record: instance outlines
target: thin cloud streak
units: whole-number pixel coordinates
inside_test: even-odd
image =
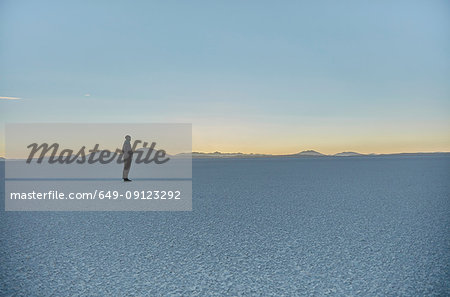
[[[22,98],[14,97],[0,97],[0,99],[5,100],[19,100]]]

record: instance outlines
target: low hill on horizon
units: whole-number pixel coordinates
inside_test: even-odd
[[[321,153],[314,150],[306,150],[295,154],[289,155],[287,156],[326,156],[326,155]]]
[[[363,154],[354,152],[343,152],[335,154],[332,156],[340,156],[344,157],[355,156],[364,156],[367,154]]]

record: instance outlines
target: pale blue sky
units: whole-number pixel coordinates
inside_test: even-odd
[[[2,123],[13,122],[193,122],[193,149],[204,151],[228,151],[288,153],[312,148],[327,153],[349,150],[364,152],[450,151],[450,5],[448,1],[69,1],[4,1],[0,2],[0,97],[17,97],[21,100],[0,99]]]

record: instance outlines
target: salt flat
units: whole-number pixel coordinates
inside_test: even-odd
[[[450,157],[405,157],[306,158],[292,159],[273,158],[249,159],[205,159],[193,161],[193,212],[0,212],[0,295],[29,296],[130,296],[305,296],[318,295],[403,296],[450,296]]]

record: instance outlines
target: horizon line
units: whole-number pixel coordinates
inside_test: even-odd
[[[450,151],[424,151],[406,152],[402,151],[398,152],[393,152],[381,153],[377,152],[365,153],[360,153],[356,151],[340,151],[336,153],[322,153],[318,151],[314,150],[303,150],[303,151],[291,153],[259,153],[251,152],[247,153],[239,152],[226,152],[218,151],[210,152],[196,151],[192,151],[192,153],[205,154],[232,154],[255,155],[279,156],[295,155],[303,153],[317,153],[326,156],[333,156],[337,154],[348,153],[354,153],[362,155],[379,155],[402,154],[422,154],[445,153],[450,153]]]
[[[197,151],[176,153],[168,156],[174,156],[190,154],[218,155],[238,155],[261,156],[271,156],[275,157],[280,156],[304,156],[311,157],[318,156],[316,157],[324,156],[322,157],[331,156],[336,156],[340,154],[356,154],[352,156],[377,156],[388,155],[411,154],[450,154],[450,151],[434,151],[426,152],[422,151],[414,152],[401,152],[379,153],[360,153],[353,151],[344,151],[332,154],[325,154],[318,151],[312,150],[305,150],[300,152],[294,153],[275,154],[265,153],[257,153],[227,152],[216,151],[214,152],[203,152]],[[21,158],[9,158],[12,160],[21,160]],[[8,159],[4,156],[0,156],[1,159]]]

